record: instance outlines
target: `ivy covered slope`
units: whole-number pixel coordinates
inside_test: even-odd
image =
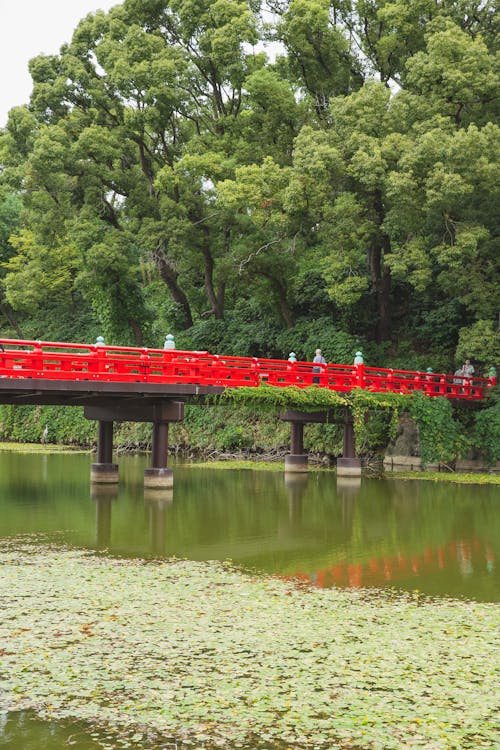
[[[417,746],[423,750],[491,750],[500,742],[498,691],[499,612],[494,605],[454,600],[428,600],[415,595],[391,595],[360,590],[304,590],[280,580],[243,575],[222,564],[173,561],[148,563],[95,557],[91,553],[33,547],[14,540],[0,545],[2,603],[0,675],[7,710],[33,709],[49,719],[78,719],[118,733],[127,747],[162,746],[175,739],[196,747],[256,750],[260,748],[402,750]],[[112,739],[104,746],[117,747]]]
[[[475,362],[477,375],[498,361],[499,258],[497,229],[498,203],[498,39],[494,0],[413,0],[285,0],[267,3],[266,14],[258,0],[126,0],[109,11],[88,14],[56,55],[40,55],[29,62],[34,87],[28,104],[13,108],[0,135],[0,329],[3,335],[50,340],[93,341],[101,333],[108,343],[161,345],[166,333],[175,333],[178,347],[263,356],[310,358],[318,345],[330,362],[350,362],[359,345],[371,365],[451,372],[467,356]]]
[[[359,455],[368,454],[376,451],[383,452],[396,433],[400,414],[407,413],[416,421],[419,433],[420,452],[423,463],[446,462],[465,455],[474,448],[480,450],[485,463],[493,463],[500,459],[500,407],[498,395],[493,393],[486,403],[486,407],[476,414],[456,409],[455,414],[449,399],[428,397],[418,392],[413,394],[377,393],[357,389],[349,393],[339,393],[318,387],[300,388],[293,387],[279,388],[262,385],[258,388],[245,387],[227,390],[218,400],[222,403],[228,400],[236,404],[251,405],[253,410],[262,413],[270,412],[275,414],[280,410],[289,408],[312,412],[320,410],[329,410],[333,423],[342,424],[346,406],[353,415],[357,451]],[[323,431],[323,439],[330,448],[319,448],[320,452],[341,455],[341,440],[339,429],[327,431],[334,425],[320,426],[313,434],[318,438]]]

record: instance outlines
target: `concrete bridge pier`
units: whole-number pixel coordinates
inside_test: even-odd
[[[142,398],[131,398],[127,400],[119,400],[111,398],[101,406],[86,406],[83,413],[87,419],[97,420],[99,424],[98,455],[98,464],[92,464],[91,475],[92,480],[98,482],[118,482],[118,466],[112,463],[113,425],[115,421],[149,422],[153,423],[152,442],[152,455],[151,468],[144,470],[144,487],[150,489],[167,489],[173,487],[173,471],[167,468],[168,440],[168,427],[170,422],[180,422],[184,417],[184,403],[170,399],[159,399],[152,402]]]
[[[331,411],[313,412],[309,413],[296,410],[287,410],[280,414],[280,420],[291,423],[291,432],[290,455],[285,456],[285,472],[290,474],[293,473],[306,473],[308,470],[308,456],[304,451],[304,425],[308,423],[324,423],[334,421],[334,415]]]
[[[119,479],[118,472],[118,465],[112,462],[113,444],[113,421],[109,421],[99,420],[98,425],[97,458],[97,463],[91,464],[91,481],[100,484],[110,484],[117,483]]]
[[[152,449],[151,468],[146,469],[144,473],[144,487],[148,489],[164,489],[173,487],[173,471],[167,467],[168,445],[168,429],[169,425],[167,421],[153,422],[152,437]]]
[[[343,443],[343,456],[337,459],[337,477],[361,477],[361,460],[355,456],[355,438],[353,422],[353,417],[350,411],[346,410],[344,420]]]

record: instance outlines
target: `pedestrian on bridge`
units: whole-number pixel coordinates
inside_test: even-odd
[[[326,359],[322,355],[322,350],[318,347],[315,352],[315,356],[312,363],[316,365],[312,369],[313,373],[322,373],[323,367],[317,365],[326,365]],[[321,378],[317,377],[313,377],[313,383],[319,384]]]
[[[475,370],[469,359],[466,359],[464,365],[463,363],[462,369],[463,373],[466,378],[472,378],[473,375]]]

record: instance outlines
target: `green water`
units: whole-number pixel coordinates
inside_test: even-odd
[[[120,487],[91,489],[89,480],[91,456],[83,454],[24,454],[0,452],[0,537],[22,534],[43,534],[48,539],[86,548],[107,549],[112,554],[131,556],[174,556],[198,560],[233,560],[237,565],[283,576],[296,576],[316,586],[392,586],[434,595],[458,596],[488,601],[500,601],[500,486],[473,486],[421,481],[373,480],[342,484],[333,473],[319,472],[289,480],[280,472],[210,469],[176,465],[174,492],[144,494],[142,475],[148,459],[143,456],[119,456]]]
[[[90,454],[27,454],[0,452],[0,538],[28,534],[47,541],[109,551],[112,555],[151,557],[175,556],[196,560],[232,560],[240,567],[274,575],[296,577],[313,586],[394,587],[442,596],[457,596],[486,601],[500,601],[500,486],[471,486],[419,481],[375,480],[341,483],[333,473],[312,472],[307,476],[287,480],[281,472],[209,469],[178,464],[174,468],[175,490],[145,494],[142,474],[148,464],[145,456],[119,456],[120,482],[119,488],[90,488]],[[80,726],[63,726],[39,721],[33,714],[0,714],[0,748],[11,750],[56,750],[67,747],[84,750],[102,747]]]

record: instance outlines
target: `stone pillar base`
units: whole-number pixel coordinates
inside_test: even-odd
[[[144,471],[144,487],[150,489],[156,489],[173,488],[173,470],[168,468],[149,468]]]
[[[293,454],[285,456],[285,472],[290,473],[308,473],[308,455],[297,455]]]
[[[109,484],[118,483],[119,480],[118,465],[110,463],[93,463],[91,466],[91,482],[102,484]]]
[[[362,473],[361,466],[361,460],[357,458],[341,458],[343,457],[337,459],[337,476],[354,477],[360,477]]]

